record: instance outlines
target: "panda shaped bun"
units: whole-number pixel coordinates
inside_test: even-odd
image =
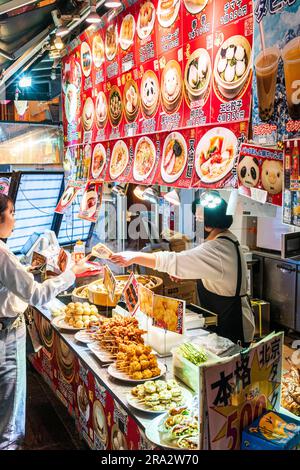
[[[258,160],[254,157],[246,156],[242,156],[240,159],[237,170],[240,183],[244,186],[249,188],[254,187],[258,184],[259,178],[260,173]]]

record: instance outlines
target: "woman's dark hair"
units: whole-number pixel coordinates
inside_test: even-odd
[[[225,200],[221,198],[221,203],[217,207],[213,208],[204,207],[204,226],[213,228],[228,229],[232,225],[233,221],[233,217],[230,215],[226,215],[227,208],[227,204]]]
[[[7,209],[9,205],[9,203],[10,201],[13,205],[13,201],[10,197],[3,194],[0,194],[0,222],[4,221],[3,220],[3,217],[4,213]]]

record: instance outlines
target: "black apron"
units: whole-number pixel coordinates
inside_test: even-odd
[[[236,248],[237,258],[237,283],[235,295],[230,297],[218,295],[207,290],[204,286],[202,280],[198,280],[198,293],[201,306],[206,309],[218,314],[218,325],[216,329],[217,334],[221,336],[229,339],[235,343],[240,342],[244,343],[244,341],[242,307],[241,296],[240,294],[242,278],[242,267],[238,241],[234,241],[228,237],[224,236],[216,238],[228,240],[234,244]]]

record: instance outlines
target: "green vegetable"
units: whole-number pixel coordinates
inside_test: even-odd
[[[183,357],[190,361],[192,363],[198,366],[207,361],[207,355],[204,350],[197,349],[192,343],[184,343],[184,344],[180,346],[179,351]]]

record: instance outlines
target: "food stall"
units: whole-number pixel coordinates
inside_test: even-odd
[[[271,299],[262,295],[267,301],[256,300],[257,341],[245,350],[214,333],[218,312],[209,312],[199,307],[195,282],[191,281],[178,285],[167,276],[152,270],[133,272],[113,268],[109,260],[110,253],[134,249],[151,252],[162,249],[181,251],[203,241],[203,216],[195,217],[199,200],[210,207],[221,196],[228,201],[231,214],[272,217],[283,204],[283,223],[299,227],[299,107],[291,102],[293,74],[290,61],[299,60],[299,30],[295,27],[278,39],[283,56],[270,42],[270,26],[280,12],[285,19],[300,10],[300,1],[270,3],[248,0],[157,0],[140,2],[125,0],[122,6],[104,14],[99,25],[88,28],[66,46],[62,60],[63,172],[12,172],[10,192],[15,202],[17,224],[8,246],[30,263],[34,252],[43,253],[47,265],[48,251],[54,244],[72,249],[78,241],[85,243],[86,252],[102,261],[100,267],[88,261],[86,276],[77,278],[72,290],[39,310],[29,307],[39,337],[28,359],[73,416],[81,435],[91,449],[131,450],[160,448],[183,449],[238,449],[249,441],[242,438],[243,430],[267,411],[275,414],[282,412],[281,401],[283,333],[272,333],[264,325],[264,307]],[[292,370],[294,389],[290,390],[286,376],[283,388],[285,409],[299,412],[299,368]],[[299,331],[299,313],[294,302],[292,320],[281,324]],[[299,259],[294,259],[293,284],[299,286]],[[50,230],[49,245],[45,247],[40,239]],[[241,221],[236,233],[251,232]],[[278,111],[284,93],[287,99],[284,110]],[[29,230],[38,234],[26,243]],[[84,250],[80,242],[77,253],[80,257]],[[280,78],[285,74],[286,88]],[[270,93],[263,92],[268,85]]]

